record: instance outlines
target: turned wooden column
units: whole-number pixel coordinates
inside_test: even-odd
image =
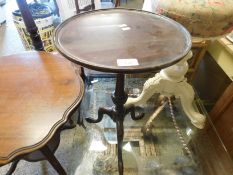
[[[42,51],[44,50],[43,44],[37,27],[31,13],[30,13],[26,0],[16,0],[17,3],[22,16],[24,22],[27,30],[29,32],[31,40],[35,50]]]

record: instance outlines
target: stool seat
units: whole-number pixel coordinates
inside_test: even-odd
[[[198,0],[194,1],[186,0],[145,0],[144,3],[143,10],[149,11],[161,14],[173,19],[180,23],[188,29],[192,36],[197,37],[205,38],[221,36],[227,34],[233,30],[233,0]]]
[[[84,85],[82,79],[75,72],[70,62],[63,57],[57,54],[51,54],[44,52],[24,52],[24,53],[2,57],[0,59],[0,165],[8,163],[21,156],[37,150],[45,146],[56,133],[58,129],[64,125],[69,119],[70,115],[81,101],[84,91]]]

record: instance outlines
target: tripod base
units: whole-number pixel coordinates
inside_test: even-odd
[[[117,130],[117,151],[118,163],[118,167],[119,175],[123,175],[123,171],[124,169],[123,165],[122,152],[122,148],[124,133],[124,128],[123,124],[125,116],[130,113],[132,119],[134,120],[138,120],[142,118],[143,118],[144,114],[142,114],[138,116],[135,115],[135,107],[131,106],[127,108],[123,107],[128,98],[128,96],[124,90],[124,74],[117,74],[116,86],[115,91],[112,96],[112,100],[115,105],[113,107],[107,108],[99,108],[98,113],[98,117],[97,119],[87,118],[86,119],[87,122],[92,123],[96,123],[100,122],[103,118],[104,114],[105,114],[111,118],[116,124]]]

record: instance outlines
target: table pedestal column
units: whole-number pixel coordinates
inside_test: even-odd
[[[191,85],[189,84],[184,76],[188,70],[188,65],[187,60],[192,57],[192,53],[190,50],[189,54],[176,64],[165,69],[163,69],[158,73],[154,77],[147,80],[144,85],[143,90],[139,97],[135,98],[129,98],[126,103],[125,106],[127,108],[132,106],[136,106],[140,105],[145,104],[148,99],[156,93],[159,93],[163,95],[168,97],[175,96],[176,98],[180,98],[182,107],[184,111],[191,121],[193,125],[200,129],[204,127],[205,121],[205,116],[199,113],[194,109],[192,104],[194,99],[194,91]]]
[[[124,128],[123,123],[126,111],[124,107],[125,102],[127,101],[128,96],[125,92],[124,89],[124,74],[117,74],[117,77],[115,91],[112,96],[113,103],[115,104],[115,105],[112,110],[113,114],[112,116],[110,115],[111,118],[116,122],[117,132],[117,144],[118,162],[118,170],[120,175],[123,175],[123,165],[122,152],[122,148],[124,133]],[[103,115],[105,113],[103,113],[99,115]]]
[[[92,123],[97,123],[101,121],[104,115],[105,114],[109,116],[115,123],[116,121],[117,133],[117,147],[118,163],[118,167],[119,175],[123,175],[123,169],[122,148],[124,133],[124,128],[123,121],[124,123],[124,118],[129,112],[130,114],[132,119],[135,120],[141,119],[144,115],[142,114],[136,117],[135,114],[135,110],[133,106],[126,108],[124,106],[128,98],[127,94],[124,90],[124,83],[125,75],[123,74],[117,74],[117,78],[116,83],[115,90],[112,95],[112,100],[115,105],[113,107],[107,108],[99,108],[98,113],[98,117],[97,119],[87,118],[86,119],[87,122]]]

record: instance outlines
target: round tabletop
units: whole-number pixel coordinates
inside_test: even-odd
[[[187,30],[181,25],[173,20],[163,16],[152,13],[137,10],[121,9],[107,9],[92,11],[76,15],[68,19],[59,25],[55,31],[54,40],[55,45],[60,53],[73,62],[94,70],[117,73],[135,73],[146,72],[154,70],[159,70],[169,66],[177,62],[187,54],[191,47],[191,37]]]

